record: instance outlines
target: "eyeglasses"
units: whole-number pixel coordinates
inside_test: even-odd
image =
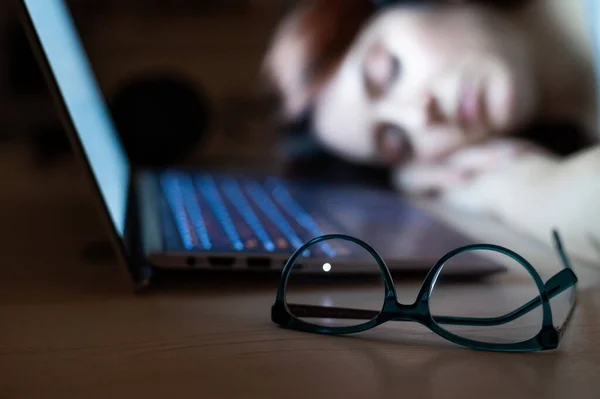
[[[460,247],[447,253],[429,270],[421,286],[415,302],[409,305],[400,304],[389,268],[375,249],[358,238],[340,234],[324,235],[313,239],[295,251],[284,266],[271,316],[273,322],[284,327],[307,332],[325,334],[351,334],[368,330],[390,321],[410,321],[422,324],[438,335],[454,343],[471,349],[507,352],[527,352],[556,349],[564,335],[575,307],[577,278],[571,267],[558,234],[555,230],[553,236],[555,246],[564,268],[545,283],[531,264],[518,254],[507,248],[490,244],[477,244]],[[464,307],[482,307],[481,301],[471,298],[458,305],[443,300],[436,302],[449,305],[452,316],[432,311],[432,299],[445,290],[440,285],[440,277],[453,260],[462,255],[468,255],[474,251],[486,251],[514,261],[528,272],[533,290],[513,308],[494,316],[476,317],[464,315]],[[292,272],[309,259],[322,259],[324,254],[328,254],[331,263],[322,264],[324,272],[331,271],[332,264],[340,252],[341,244],[351,244],[355,249],[346,252],[342,263],[363,262],[370,259],[381,273],[383,294],[375,310],[369,310],[340,306],[329,297],[317,304],[292,303],[289,285]],[[560,326],[555,326],[549,301],[562,293],[569,294],[564,320]],[[473,332],[479,329],[496,332],[496,337],[475,338]],[[344,301],[355,302],[358,297],[347,290],[342,295]],[[523,329],[523,323],[513,329],[506,326],[529,318],[528,328]],[[502,296],[502,301],[519,297],[514,291]],[[300,294],[301,298],[310,298],[312,291],[308,290]],[[516,337],[515,330],[529,335]],[[335,288],[335,276],[327,276],[332,278],[330,282]],[[483,293],[494,289],[484,285]],[[360,257],[357,250],[367,256]]]

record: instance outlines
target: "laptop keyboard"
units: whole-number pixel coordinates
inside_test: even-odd
[[[192,174],[168,171],[160,176],[160,183],[176,225],[179,237],[185,249],[192,251],[259,252],[282,253],[289,254],[314,237],[325,234],[324,227],[331,227],[330,223],[323,218],[312,215],[303,208],[283,181],[276,178],[270,178],[263,180],[227,176],[223,177],[206,174]],[[328,242],[310,250],[332,258],[336,255],[336,251]]]

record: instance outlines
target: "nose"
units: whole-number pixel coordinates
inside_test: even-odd
[[[444,123],[447,120],[441,110],[438,100],[432,94],[427,94],[420,98],[400,105],[405,110],[400,110],[401,113],[405,113],[407,124],[417,129],[420,129]]]
[[[428,126],[436,125],[445,123],[447,120],[443,112],[442,111],[439,103],[435,96],[431,95],[427,95],[424,102],[423,109],[425,124]]]
[[[382,123],[375,129],[375,139],[379,155],[384,161],[395,164],[401,163],[407,161],[412,155],[413,149],[407,133],[399,127],[395,125],[387,123]]]
[[[414,96],[414,95],[401,98],[398,97],[381,105],[380,111],[380,115],[387,120],[392,121],[401,128],[410,132],[417,131],[421,131],[426,128],[447,123],[448,121],[441,108],[439,102],[433,94],[425,94],[424,95]]]

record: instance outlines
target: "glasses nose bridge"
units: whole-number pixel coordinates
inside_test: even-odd
[[[384,311],[389,314],[392,320],[399,321],[407,321],[420,322],[427,317],[428,311],[427,304],[420,301],[408,305],[399,303],[396,299],[386,302],[385,306]]]

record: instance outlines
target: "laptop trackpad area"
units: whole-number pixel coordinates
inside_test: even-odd
[[[290,190],[298,200],[320,223],[326,233],[344,233],[357,237],[370,244],[385,257],[407,259],[438,259],[450,250],[467,243],[465,239],[447,226],[415,208],[399,194],[389,191],[351,187],[335,187],[302,185],[290,185]]]

